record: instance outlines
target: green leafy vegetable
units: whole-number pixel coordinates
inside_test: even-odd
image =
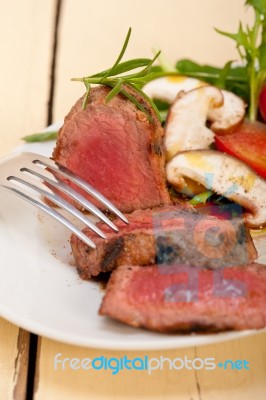
[[[135,96],[127,92],[126,87],[129,86],[133,88],[144,97],[153,109],[159,119],[161,118],[157,108],[151,99],[145,95],[141,89],[143,85],[154,78],[156,74],[152,70],[152,65],[161,52],[158,52],[153,59],[141,58],[129,60],[125,62],[121,62],[127,47],[131,33],[131,27],[127,34],[126,38],[119,55],[112,67],[108,69],[93,75],[81,78],[73,78],[72,81],[79,81],[84,83],[86,87],[86,93],[83,104],[83,110],[86,106],[89,98],[91,84],[98,84],[105,85],[111,88],[111,90],[106,98],[106,102],[108,102],[119,93],[123,94],[127,98],[135,104],[137,108],[144,112],[152,123],[152,116],[144,106],[139,102]],[[125,74],[136,69],[138,69],[137,72]],[[144,69],[138,70],[143,67]]]
[[[189,202],[192,205],[197,205],[202,203],[205,204],[208,199],[215,193],[211,191],[205,191],[193,197]]]
[[[248,101],[249,97],[249,84],[247,75],[245,67],[233,67],[231,61],[227,62],[224,68],[220,68],[208,65],[201,65],[193,61],[186,59],[182,59],[184,60],[179,60],[176,64],[176,69],[179,74],[181,74],[203,80],[211,84],[219,87],[226,90],[231,91]]]
[[[58,134],[58,131],[51,131],[47,132],[43,132],[31,134],[24,137],[21,139],[27,142],[40,142],[52,140],[56,139]]]
[[[231,91],[243,98],[249,105],[249,118],[254,121],[257,117],[258,107],[258,98],[261,90],[266,81],[266,0],[246,0],[246,5],[253,7],[255,16],[253,27],[244,27],[240,21],[238,33],[229,33],[216,29],[217,32],[235,41],[243,66],[232,66],[232,61],[228,61],[223,68],[206,65],[201,65],[189,59],[179,60],[174,67],[158,51],[153,59],[145,58],[138,58],[121,62],[127,48],[131,33],[130,27],[120,52],[112,67],[96,74],[81,78],[73,78],[72,81],[79,81],[85,84],[86,90],[82,106],[85,110],[90,95],[91,85],[96,84],[106,85],[111,88],[106,98],[106,102],[110,101],[113,97],[120,93],[134,103],[136,107],[145,113],[150,121],[152,121],[152,115],[138,100],[138,99],[127,91],[125,87],[132,87],[147,100],[160,121],[164,122],[169,108],[169,104],[150,100],[141,89],[148,82],[159,77],[183,75],[200,79],[223,89]],[[49,132],[30,135],[23,138],[27,142],[50,140],[56,138],[58,132]],[[160,65],[153,65],[156,59],[160,60]]]
[[[253,26],[244,27],[240,21],[238,33],[229,33],[216,29],[217,32],[234,40],[242,62],[243,66],[234,66],[232,61],[228,61],[223,68],[220,68],[209,65],[201,65],[191,60],[185,59],[179,60],[175,66],[176,73],[203,80],[222,89],[228,90],[233,92],[244,99],[249,105],[249,120],[256,120],[258,111],[258,101],[259,95],[263,86],[266,82],[266,0],[246,0],[246,5],[253,7],[255,16]],[[159,68],[154,69],[155,77],[166,75],[172,75],[171,69],[162,62]],[[160,112],[165,112],[165,108],[159,108]]]
[[[229,33],[216,29],[217,32],[234,40],[241,59],[245,65],[244,68],[248,77],[249,89],[249,118],[253,121],[257,119],[258,103],[259,94],[266,79],[266,4],[266,0],[247,0],[246,4],[253,7],[255,15],[253,26],[244,28],[240,21],[238,32],[236,33]]]

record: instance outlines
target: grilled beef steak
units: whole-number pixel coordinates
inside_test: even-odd
[[[110,272],[120,265],[126,264],[131,265],[172,264],[191,265],[200,268],[217,268],[235,265],[245,265],[255,260],[257,255],[252,239],[241,218],[234,218],[230,220],[224,220],[208,215],[204,215],[194,212],[188,207],[177,205],[144,210],[138,210],[130,214],[126,215],[129,221],[129,226],[118,220],[113,221],[119,228],[119,232],[115,233],[102,222],[97,225],[105,232],[107,239],[100,238],[89,229],[84,230],[93,240],[97,246],[95,250],[90,248],[82,241],[74,235],[71,236],[71,245],[77,269],[81,278],[88,279],[92,276],[96,276],[102,272]]]
[[[100,86],[91,90],[88,103],[84,111],[82,108],[83,97],[75,104],[65,119],[64,124],[60,131],[56,146],[53,153],[53,159],[68,168],[97,189],[119,208],[123,212],[130,212],[137,209],[143,209],[171,203],[166,186],[164,166],[165,160],[161,146],[163,130],[157,117],[147,101],[130,87],[126,87],[127,91],[137,99],[149,112],[153,118],[152,124],[148,119],[144,112],[138,110],[134,104],[121,95],[115,96],[110,102],[106,103],[105,99],[109,91],[108,87]]]
[[[189,331],[209,331],[238,330],[258,328],[264,328],[266,324],[266,266],[254,263],[244,267],[239,266],[217,270],[196,270],[192,267],[184,266],[164,274],[155,266],[148,266],[144,268],[140,266],[122,266],[113,272],[107,285],[107,289],[99,313],[123,322],[134,327],[142,327],[161,332]]]

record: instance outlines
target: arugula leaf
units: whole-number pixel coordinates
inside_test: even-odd
[[[247,102],[249,98],[249,84],[245,66],[233,67],[231,60],[223,67],[225,68],[220,68],[208,65],[201,65],[191,60],[185,59],[181,59],[176,64],[176,70],[181,74],[192,77],[196,78],[201,79],[211,84],[219,87],[226,90],[231,91],[235,93],[241,97]]]
[[[255,10],[256,10],[261,14],[266,14],[266,4],[265,0],[246,0],[246,3],[244,4],[248,5],[253,6]]]
[[[193,77],[206,80],[208,82],[214,84],[219,77],[220,69],[212,66],[206,65],[201,65],[191,60],[187,59],[182,59],[177,62],[175,68],[176,66],[176,71],[182,74]]]
[[[189,202],[192,205],[205,204],[208,199],[215,193],[211,191],[205,191],[193,197]]]
[[[259,94],[266,80],[266,4],[266,0],[246,0],[245,4],[253,7],[255,16],[253,26],[251,27],[247,26],[245,30],[240,21],[238,32],[236,33],[229,33],[216,29],[217,32],[234,40],[241,59],[245,64],[245,70],[248,77],[249,91],[249,118],[253,121],[257,119]],[[258,44],[260,38],[260,44]]]
[[[220,34],[228,37],[232,39],[236,42],[239,53],[242,60],[244,60],[246,54],[242,52],[242,48],[246,49],[247,57],[252,50],[252,46],[249,42],[247,34],[246,34],[243,29],[241,21],[240,23],[238,32],[236,34],[230,33],[225,32],[215,28],[216,32]]]
[[[226,87],[226,80],[231,68],[232,62],[233,61],[228,61],[225,65],[223,69],[221,69],[219,78],[218,79],[216,83],[216,86],[222,89],[225,89]]]
[[[226,90],[231,91],[244,99],[249,105],[249,116],[250,120],[256,120],[258,111],[258,100],[261,89],[266,82],[266,0],[246,0],[246,5],[253,7],[255,16],[252,27],[244,27],[240,21],[237,33],[231,33],[216,29],[217,32],[235,41],[243,66],[235,67],[231,61],[227,62],[223,68],[220,68],[209,65],[201,65],[191,60],[187,59],[179,60],[175,66],[177,73],[206,81],[206,82]],[[159,76],[159,72],[154,70],[154,77]],[[163,71],[167,76],[167,71],[160,70],[163,77]]]
[[[257,2],[262,6],[261,7],[262,12],[263,11],[264,18],[262,22],[261,43],[258,49],[258,54],[259,62],[261,70],[260,71],[259,82],[258,84],[261,89],[266,80],[266,0],[262,0]],[[259,3],[264,3],[262,4]]]

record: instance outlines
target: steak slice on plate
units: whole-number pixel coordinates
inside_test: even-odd
[[[163,332],[221,331],[226,330],[239,330],[264,328],[266,324],[266,266],[254,263],[244,267],[239,266],[217,270],[197,270],[193,267],[181,266],[171,269],[166,273],[162,273],[157,266],[120,266],[112,274],[107,285],[107,289],[100,308],[99,313],[135,327],[142,327],[152,330]]]
[[[197,213],[187,206],[173,205],[153,209],[139,210],[125,216],[130,220],[128,226],[119,220],[114,221],[119,229],[118,233],[114,232],[103,223],[96,224],[106,233],[107,239],[100,238],[90,230],[85,228],[84,232],[97,244],[97,249],[92,249],[74,235],[71,236],[71,245],[76,267],[81,278],[88,279],[92,276],[96,276],[102,272],[110,272],[120,265],[126,264],[131,265],[172,264],[190,265],[200,268],[218,268],[227,266],[248,264],[256,259],[257,253],[250,235],[243,222],[241,217],[223,220],[216,217]]]
[[[131,212],[137,209],[143,209],[160,205],[170,204],[170,199],[166,186],[166,180],[164,168],[165,159],[162,147],[162,140],[163,130],[159,121],[153,110],[147,101],[131,87],[124,87],[129,94],[134,96],[152,116],[153,120],[149,121],[145,113],[136,108],[134,104],[122,95],[116,95],[110,102],[106,103],[106,97],[110,89],[102,85],[91,90],[87,106],[82,110],[83,97],[75,104],[65,119],[64,124],[59,133],[58,139],[53,154],[53,159],[68,168],[93,186],[119,208],[123,212]],[[86,194],[85,196],[99,207],[102,206]],[[79,188],[79,192],[84,193]]]

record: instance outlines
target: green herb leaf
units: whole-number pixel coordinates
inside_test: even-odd
[[[245,59],[245,53],[246,51],[246,56],[250,53],[252,49],[248,39],[249,38],[249,34],[245,33],[243,29],[242,25],[240,22],[238,31],[236,34],[230,33],[225,32],[218,29],[215,29],[218,33],[224,36],[228,37],[232,39],[236,42],[237,46],[241,59]],[[243,51],[243,47],[245,51],[245,52],[244,53]]]
[[[185,59],[181,59],[176,64],[176,70],[179,74],[193,77],[207,81],[208,83],[215,84],[220,77],[221,73],[223,69],[221,68],[215,67],[208,65],[201,65],[191,60]],[[247,79],[245,75],[244,67],[238,67],[236,68],[231,66],[226,77],[226,82],[237,82],[246,83]]]
[[[157,57],[159,56],[160,52],[157,53],[153,59],[141,58],[129,60],[125,62],[120,62],[126,50],[131,33],[131,28],[130,28],[118,57],[112,67],[101,72],[82,78],[73,78],[72,81],[80,81],[84,83],[86,87],[86,94],[83,103],[83,109],[86,107],[90,92],[90,84],[98,84],[105,85],[112,88],[106,98],[106,102],[110,101],[114,96],[120,93],[122,94],[136,105],[136,107],[145,113],[150,122],[153,122],[152,114],[139,102],[136,97],[126,92],[126,86],[130,86],[143,97],[144,97],[153,109],[159,119],[160,115],[155,105],[140,89],[146,82],[154,78],[154,75],[152,71],[152,66]],[[124,73],[140,68],[145,67],[141,70],[127,75]]]
[[[103,77],[112,76],[113,76],[113,72],[114,72],[116,68],[123,56],[126,50],[131,34],[131,28],[129,28],[126,38],[120,53],[117,59],[111,69],[109,73],[108,73]]]
[[[213,85],[222,87],[227,90],[235,93],[241,97],[246,101],[250,100],[249,99],[249,84],[248,77],[246,71],[246,67],[243,66],[239,67],[234,67],[230,62],[230,69],[228,64],[223,68],[214,67],[209,65],[201,65],[191,60],[184,59],[180,60],[176,63],[176,68],[179,74],[188,76],[203,80]]]
[[[232,63],[232,61],[228,61],[225,65],[223,69],[221,70],[220,75],[216,83],[216,86],[222,89],[225,89],[226,87],[226,79],[230,71]]]
[[[157,108],[154,102],[140,89],[138,89],[139,92],[145,99],[150,105],[151,107],[154,111],[156,115],[160,122],[161,122],[161,118],[160,113]],[[150,114],[150,121],[152,121],[152,117]],[[146,113],[147,115],[147,110]]]
[[[266,4],[265,0],[246,0],[246,3],[244,4],[254,7],[254,9],[258,11],[261,15],[266,14]]]
[[[90,93],[91,87],[90,83],[89,83],[85,81],[84,82],[86,89],[86,93],[83,100],[82,106],[82,110],[84,110],[86,108],[88,101],[88,100]]]
[[[108,94],[106,98],[106,103],[107,103],[115,96],[120,92],[122,87],[123,81],[121,80],[119,80],[115,85],[113,88]]]
[[[58,135],[58,131],[52,131],[48,132],[44,132],[36,133],[22,137],[24,138],[21,139],[27,142],[41,142],[45,141],[54,140],[56,139]]]
[[[140,110],[145,113],[147,117],[150,122],[153,122],[153,119],[151,115],[139,101],[133,96],[126,91],[127,90],[121,89],[121,94],[122,94],[127,98]],[[144,93],[139,90],[138,91],[142,93]],[[130,85],[129,82],[128,85]],[[151,100],[150,101],[151,103]]]
[[[259,45],[258,52],[259,62],[261,70],[261,76],[260,78],[262,82],[258,83],[262,86],[264,82],[266,79],[266,72],[265,74],[266,68],[266,2],[265,0],[263,1],[265,9],[264,10],[263,14],[265,17],[262,22],[261,42],[260,47]]]
[[[211,191],[205,191],[195,196],[188,202],[192,205],[205,204],[208,199],[215,193]]]
[[[136,58],[138,59],[134,59],[121,63],[114,68],[105,70],[105,71],[100,72],[91,76],[92,78],[94,77],[96,78],[106,76],[106,73],[110,78],[110,76],[114,76],[128,71],[147,66],[150,62],[152,60],[145,58]],[[84,79],[88,79],[91,77],[88,77]],[[75,81],[75,78],[71,79]]]
[[[253,7],[255,16],[253,26],[244,29],[240,21],[238,32],[235,34],[222,31],[216,29],[217,32],[234,40],[240,56],[245,63],[245,71],[248,78],[249,100],[249,116],[250,120],[256,120],[257,118],[259,94],[266,79],[266,4],[266,0],[246,0],[246,4]],[[261,39],[259,44],[259,38],[261,34]]]
[[[140,71],[130,76],[129,74],[126,78],[128,79],[132,77],[133,78],[143,78],[148,77],[150,80],[150,76],[149,75],[151,71],[152,66],[155,61],[159,56],[161,52],[159,51],[154,57],[153,59],[150,59],[146,67]]]

